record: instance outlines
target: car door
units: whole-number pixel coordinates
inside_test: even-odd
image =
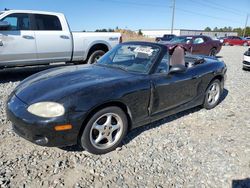
[[[233,37],[234,45],[242,45],[243,44],[243,40],[239,37]]]
[[[36,51],[36,45],[34,31],[31,31],[32,27],[29,14],[21,13],[13,13],[4,17],[1,21],[5,21],[9,23],[10,25],[9,29],[4,30],[0,30],[0,65],[24,65],[28,64],[33,63],[37,60]]]
[[[201,36],[199,37],[195,37],[192,42],[191,53],[194,54],[199,54],[208,55],[206,44],[206,40]]]
[[[72,53],[72,40],[71,36],[70,31],[63,27],[62,22],[63,22],[58,16],[54,15],[33,14],[33,18],[36,26],[35,33],[37,49],[37,54],[39,62],[47,62],[70,61]]]
[[[151,76],[153,92],[152,95],[153,95],[151,111],[151,116],[153,116],[164,113],[178,107],[191,101],[195,98],[197,94],[198,80],[194,75],[192,69],[187,69],[187,71],[183,73],[168,74],[169,70],[169,60],[166,58],[167,54],[166,54],[155,73]]]

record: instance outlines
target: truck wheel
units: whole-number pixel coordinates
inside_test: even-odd
[[[94,51],[90,56],[87,62],[88,64],[92,64],[97,62],[99,58],[100,60],[101,56],[102,56],[106,53],[102,50],[96,50],[98,51]]]

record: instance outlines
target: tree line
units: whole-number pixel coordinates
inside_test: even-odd
[[[233,28],[229,26],[230,27],[224,27],[220,28],[216,27],[212,29],[213,28],[207,27],[203,30],[205,31],[210,32],[237,32],[238,34],[238,36],[243,36],[244,30],[243,28]],[[114,32],[119,31],[119,28],[117,27],[114,29],[110,29],[112,28],[106,29],[96,29],[95,32]],[[250,36],[250,27],[246,27],[245,36]],[[143,35],[141,29],[140,29],[138,33],[139,35]],[[85,32],[84,30],[83,32]]]
[[[212,32],[210,31],[217,32],[237,32],[238,34],[238,36],[243,36],[244,30],[244,28],[233,28],[229,26],[230,27],[226,27],[220,28],[216,27],[212,29],[209,27],[207,27],[203,30],[205,31]],[[246,27],[245,36],[250,36],[250,27]]]

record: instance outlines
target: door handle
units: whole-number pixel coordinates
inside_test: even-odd
[[[65,35],[61,35],[60,38],[65,39],[71,39],[69,37]]]
[[[34,39],[34,37],[32,36],[26,35],[21,36],[25,39]]]
[[[3,43],[1,39],[0,42],[0,46],[3,46]]]

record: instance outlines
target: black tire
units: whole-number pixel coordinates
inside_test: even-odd
[[[101,110],[100,110],[93,115],[88,122],[81,136],[80,141],[80,146],[89,152],[93,154],[104,154],[114,150],[121,142],[124,137],[127,133],[128,127],[128,122],[127,117],[123,110],[118,107],[112,106],[111,107],[107,107]],[[111,115],[110,126],[116,126],[121,123],[121,125],[119,129],[113,131],[107,124],[109,115]],[[115,142],[111,143],[107,140],[110,135],[113,141]],[[103,138],[97,143],[95,142],[98,138],[100,136]],[[101,132],[99,128],[95,129],[96,126],[101,127],[102,131]],[[118,123],[116,124],[112,125],[112,121]],[[118,120],[112,118],[116,118],[119,117]],[[109,134],[106,132],[110,132]],[[114,137],[113,139],[113,135],[115,135]],[[104,123],[101,125],[99,124]],[[107,118],[106,116],[107,113]],[[113,117],[111,116],[114,115]]]
[[[216,79],[212,81],[211,82],[207,88],[205,95],[205,98],[203,103],[203,107],[208,110],[209,110],[215,107],[219,103],[221,95],[222,95],[223,88],[222,84],[223,85],[220,80]],[[216,91],[212,91],[212,87],[215,86],[216,86]],[[211,101],[211,96],[212,98],[214,94],[214,100]],[[213,92],[215,93],[210,93]]]
[[[98,50],[96,51],[95,51],[90,55],[88,59],[87,64],[91,64],[96,63],[99,58],[105,54],[106,53],[102,50]]]
[[[243,65],[242,70],[246,71],[249,71],[250,69],[250,68],[244,66]]]
[[[209,56],[215,57],[216,55],[217,49],[216,48],[212,48],[209,53]]]

